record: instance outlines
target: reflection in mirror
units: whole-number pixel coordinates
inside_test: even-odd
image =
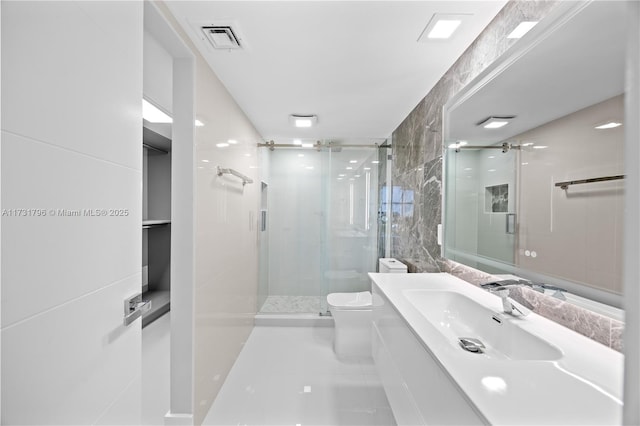
[[[509,273],[567,289],[573,293],[619,307],[622,289],[623,181],[625,29],[625,3],[621,2],[592,2],[567,5],[562,16],[542,24],[515,45],[512,54],[480,76],[444,107],[445,177],[445,257],[493,274]]]

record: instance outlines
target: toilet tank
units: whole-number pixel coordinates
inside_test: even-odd
[[[379,273],[407,273],[407,266],[401,262],[393,258],[379,258]]]

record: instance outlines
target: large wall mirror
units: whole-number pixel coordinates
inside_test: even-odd
[[[626,45],[625,17],[627,5],[623,2],[561,2],[553,12],[520,40],[500,59],[451,100],[444,108],[444,222],[445,228],[444,257],[492,273],[509,273],[564,288],[575,294],[619,307],[622,303],[622,258],[624,169],[624,80]]]

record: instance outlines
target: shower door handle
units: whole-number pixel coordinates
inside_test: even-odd
[[[146,301],[142,299],[142,295],[143,294],[139,293],[124,300],[124,316],[123,323],[126,327],[138,318],[151,309],[152,301]]]

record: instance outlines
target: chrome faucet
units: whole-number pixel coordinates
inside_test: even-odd
[[[507,281],[490,283],[481,285],[481,287],[487,290],[491,293],[493,293],[500,297],[502,301],[504,313],[515,315],[514,311],[518,312],[520,316],[527,316],[530,312],[530,310],[514,300],[510,296],[510,289],[531,285],[529,283],[520,281],[513,281],[509,280]]]

